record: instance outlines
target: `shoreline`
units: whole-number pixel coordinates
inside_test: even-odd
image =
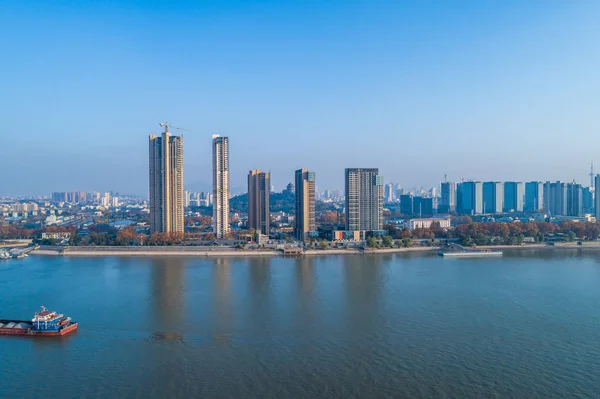
[[[70,247],[63,251],[63,248],[42,248],[32,251],[29,255],[52,256],[68,256],[72,257],[87,256],[177,256],[204,257],[241,257],[248,256],[252,257],[261,256],[291,257],[304,256],[339,255],[360,255],[394,253],[421,252],[437,252],[439,247],[382,248],[380,249],[372,249],[364,251],[360,249],[309,249],[300,254],[285,254],[280,250],[247,250],[227,248],[223,249],[211,247],[207,248],[189,247],[165,247],[155,246],[153,247]]]
[[[90,257],[99,256],[143,256],[147,257],[158,256],[220,257],[237,257],[278,256],[285,257],[335,255],[360,255],[406,253],[436,253],[440,250],[440,246],[426,247],[363,249],[310,249],[298,254],[285,254],[280,250],[255,250],[207,247],[203,248],[199,247],[157,246],[153,247],[72,247],[62,248],[58,247],[42,248],[32,251],[29,255],[52,256],[69,256],[73,257],[84,256]],[[563,243],[551,246],[547,244],[509,245],[490,245],[473,247],[473,249],[506,250],[516,250],[547,249],[554,250],[577,249],[600,250],[600,241],[581,245],[574,243]]]

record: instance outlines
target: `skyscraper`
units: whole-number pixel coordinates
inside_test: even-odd
[[[594,192],[593,187],[582,187],[582,194],[583,210],[583,214],[588,214],[593,215],[594,204],[593,203],[593,194]]]
[[[504,204],[503,208],[504,212],[522,212],[523,210],[524,187],[522,182],[504,182]]]
[[[567,216],[573,216],[578,217],[583,216],[583,193],[581,184],[574,183],[567,183]]]
[[[248,175],[248,228],[252,228],[264,235],[269,235],[270,229],[270,208],[269,204],[270,196],[270,173],[259,170],[251,170]]]
[[[600,174],[597,174],[594,179],[594,187],[595,185],[594,194],[594,205],[596,221],[600,221]]]
[[[404,194],[400,196],[400,212],[404,215],[409,216],[414,214],[413,201],[413,195],[409,193],[410,194]]]
[[[477,214],[481,214],[483,209],[482,205],[483,201],[482,183],[478,181],[469,181],[460,183],[457,188],[457,191],[460,195],[460,204],[459,213],[470,215]]]
[[[149,135],[149,183],[150,205],[150,227],[151,233],[184,233],[184,189],[183,166],[183,138],[179,136],[171,136],[166,125],[161,137],[154,135]]]
[[[295,208],[296,212],[295,219],[295,235],[297,239],[302,240],[308,239],[309,234],[316,231],[315,210],[315,173],[306,169],[300,169],[295,171]]]
[[[345,198],[346,218],[346,230],[351,231],[378,231],[382,230],[383,222],[383,176],[379,175],[378,168],[349,168],[345,170],[345,186],[346,194]]]
[[[543,183],[538,181],[533,181],[525,183],[525,199],[524,210],[528,212],[538,212],[544,210],[544,194]]]
[[[445,213],[454,212],[456,209],[456,182],[448,182],[446,181],[441,183],[441,199],[440,204],[438,210],[439,213]]]
[[[384,185],[384,201],[387,203],[391,203],[395,201],[395,192],[394,185],[391,183]]]
[[[555,182],[549,182],[544,183],[544,206],[546,211],[552,216],[563,216],[567,215],[567,184],[559,181]]]
[[[502,213],[504,205],[504,186],[502,182],[484,182],[482,186],[483,200],[483,212],[489,214]]]
[[[229,158],[228,137],[222,137],[218,135],[212,135],[213,157],[213,231],[216,238],[223,238],[229,231]]]
[[[423,217],[427,216],[428,217],[433,215],[433,197],[412,196],[413,212],[414,214],[420,216],[418,217]]]

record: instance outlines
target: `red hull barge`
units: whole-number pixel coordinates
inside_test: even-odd
[[[61,314],[55,312],[51,312],[42,307],[42,311],[35,314],[31,321],[23,320],[4,320],[0,319],[0,335],[29,336],[62,336],[70,333],[74,331],[78,328],[78,322],[71,321],[70,317],[65,317]]]

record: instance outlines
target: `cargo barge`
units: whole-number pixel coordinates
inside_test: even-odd
[[[453,243],[448,245],[446,248],[438,252],[438,255],[444,257],[471,257],[494,256],[502,256],[502,251],[494,251],[487,249],[468,249],[456,243]]]
[[[474,251],[456,252],[444,252],[442,251],[438,252],[438,255],[444,257],[473,257],[496,256],[502,256],[503,253],[500,251],[491,251],[482,250],[478,251]]]
[[[43,306],[40,312],[35,313],[31,321],[23,320],[6,320],[0,319],[0,335],[35,336],[62,336],[70,333],[74,331],[78,328],[78,322],[74,322],[70,318],[52,311],[49,311]]]

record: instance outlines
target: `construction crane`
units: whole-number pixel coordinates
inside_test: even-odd
[[[169,125],[168,121],[167,121],[163,123],[159,123],[159,127],[160,126],[165,128],[165,133],[169,133],[169,128],[177,129],[178,130],[189,131],[188,129],[176,127],[171,125]]]

